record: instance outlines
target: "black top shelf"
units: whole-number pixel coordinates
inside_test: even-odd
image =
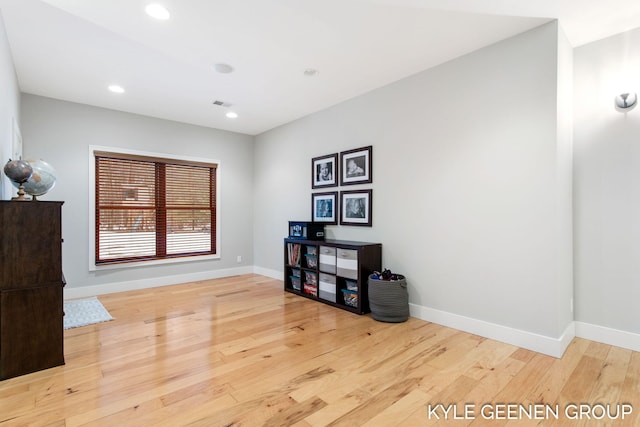
[[[357,247],[375,245],[381,245],[380,243],[366,242],[357,241],[337,240],[332,239],[320,240],[311,240],[292,238],[285,238],[286,241],[290,243],[299,243],[307,245],[323,245],[353,247]]]

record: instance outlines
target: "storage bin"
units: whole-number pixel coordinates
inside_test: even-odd
[[[305,283],[307,283],[316,286],[317,284],[317,277],[316,273],[315,273],[307,271],[304,272],[305,276]]]
[[[309,254],[305,254],[306,261],[308,269],[309,268],[317,268],[317,257],[314,255]]]
[[[337,299],[336,296],[336,280],[335,276],[330,275],[323,273],[319,273],[319,297],[325,300],[327,300],[335,303]]]
[[[330,292],[326,291],[321,288],[319,290],[319,298],[329,301],[336,303],[336,293],[334,292]]]
[[[317,255],[317,246],[307,245],[306,248],[306,253],[309,255]]]
[[[290,278],[293,289],[300,291],[301,289],[301,281],[300,277],[296,276],[290,276]]]
[[[345,283],[348,290],[350,290],[357,291],[358,289],[357,282],[353,280],[345,280]]]
[[[292,275],[297,277],[301,277],[300,272],[301,274],[301,270],[299,269],[293,268],[292,271]]]
[[[337,270],[337,275],[347,278],[358,280],[358,254],[357,250],[351,250],[338,248],[336,252],[337,252],[336,264]]]
[[[320,271],[335,274],[336,272],[336,248],[324,246],[320,246],[319,250],[320,252],[319,257],[320,267]]]
[[[325,236],[324,229],[326,224],[322,223],[303,221],[289,221],[289,238],[292,239],[319,240],[324,240]]]
[[[409,315],[409,308],[407,286],[406,280],[404,277],[400,280],[390,281],[374,279],[369,275],[368,284],[368,296],[369,304],[372,316],[375,320],[394,323],[407,321]]]
[[[312,295],[317,297],[318,295],[318,291],[317,286],[311,284],[305,283],[304,286],[304,293]]]
[[[323,290],[334,293],[336,292],[336,280],[335,276],[329,275],[324,273],[320,273],[319,276],[319,280],[320,290]]]
[[[354,291],[346,289],[342,289],[343,296],[345,305],[357,308],[358,304],[358,293]]]

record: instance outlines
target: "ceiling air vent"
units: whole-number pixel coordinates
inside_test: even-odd
[[[226,107],[230,107],[232,104],[219,100],[214,100],[213,103],[213,105],[221,106]]]

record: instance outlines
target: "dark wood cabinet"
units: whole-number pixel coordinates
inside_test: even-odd
[[[64,364],[63,337],[63,291],[64,281],[62,271],[62,235],[61,226],[62,202],[30,201],[0,201],[0,380],[5,379]]]
[[[369,275],[376,271],[381,271],[381,255],[382,245],[378,243],[372,243],[336,240],[317,241],[286,238],[284,242],[284,287],[285,291],[290,292],[349,311],[359,314],[369,313],[368,290],[367,282]]]

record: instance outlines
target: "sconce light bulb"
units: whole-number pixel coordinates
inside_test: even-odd
[[[628,109],[634,106],[637,101],[637,97],[636,93],[624,93],[619,95],[615,99],[616,107],[623,110]]]

